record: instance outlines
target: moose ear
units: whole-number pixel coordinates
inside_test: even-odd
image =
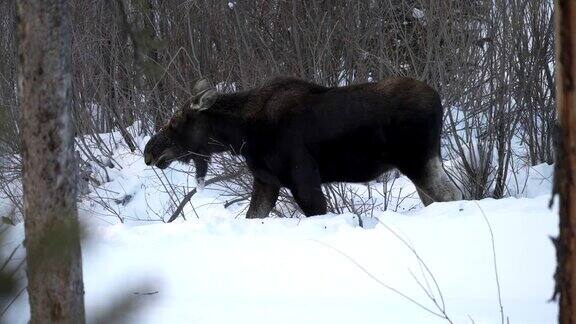
[[[192,95],[195,96],[196,96],[208,90],[213,89],[213,88],[210,83],[206,78],[201,78],[197,80],[192,90]]]
[[[215,101],[217,96],[217,92],[210,84],[207,79],[201,77],[196,83],[192,91],[193,99],[192,97],[191,109],[199,111],[205,110],[211,107]]]

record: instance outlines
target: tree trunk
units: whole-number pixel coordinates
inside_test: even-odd
[[[162,15],[160,11],[160,5],[157,0],[149,0],[148,20],[144,22],[149,25],[148,27],[150,37],[155,45],[150,49],[151,65],[150,63],[151,70],[147,73],[151,76],[153,93],[154,113],[154,129],[157,133],[164,126],[166,111],[172,112],[166,108],[166,89],[163,76],[164,76],[163,69],[161,64],[161,58],[159,48],[162,41]]]
[[[557,271],[555,276],[556,282],[556,293],[560,294],[559,311],[559,323],[563,324],[576,323],[576,83],[576,0],[556,0],[556,8],[557,76],[557,106],[560,125],[559,154],[557,161],[559,173],[555,175],[556,187],[560,195],[560,233],[556,243],[558,263]]]
[[[28,289],[31,317],[30,323],[85,323],[84,312],[82,272],[78,222],[77,218],[73,129],[71,122],[72,89],[71,84],[71,33],[67,0],[18,0],[19,82],[19,93],[21,108],[21,127],[25,223]]]

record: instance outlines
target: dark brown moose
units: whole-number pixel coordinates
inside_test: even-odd
[[[421,199],[427,205],[435,201],[448,201],[461,199],[461,193],[444,172],[440,156],[440,142],[443,110],[438,93],[426,84],[413,79],[398,77],[379,82],[339,87],[326,87],[294,78],[277,78],[256,89],[234,93],[220,93],[204,78],[196,82],[191,98],[146,145],[144,154],[146,164],[164,169],[177,160],[183,162],[194,161],[199,185],[203,183],[211,154],[227,151],[243,156],[254,178],[252,194],[247,218],[262,218],[267,216],[275,205],[281,187],[287,187],[306,216],[326,214],[327,206],[321,187],[322,183],[339,182],[368,182],[391,168],[397,168],[416,185]]]

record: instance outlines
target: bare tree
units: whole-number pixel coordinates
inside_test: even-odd
[[[555,241],[557,252],[556,288],[553,297],[560,296],[559,309],[559,323],[563,324],[576,323],[576,24],[576,1],[570,0],[557,0],[556,4],[557,66],[557,107],[560,125],[559,153],[557,159],[558,163],[555,176],[555,188],[560,194],[560,235]]]
[[[71,123],[72,91],[71,25],[69,20],[67,0],[18,0],[19,97],[21,112],[21,130],[23,165],[23,177],[28,289],[32,323],[81,323],[85,322],[79,230],[77,215],[73,129]]]

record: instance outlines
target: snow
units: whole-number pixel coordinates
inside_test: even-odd
[[[518,170],[517,182],[522,183],[509,199],[435,203],[425,208],[417,201],[412,184],[402,177],[393,183],[393,193],[405,199],[388,211],[377,210],[373,217],[363,215],[361,228],[357,216],[351,213],[305,218],[269,218],[261,220],[244,219],[246,205],[242,204],[224,208],[225,197],[212,186],[195,195],[189,205],[184,210],[188,220],[179,219],[170,224],[159,221],[169,217],[173,200],[177,200],[197,184],[184,171],[191,167],[178,164],[163,173],[145,166],[139,153],[132,154],[119,145],[110,159],[117,167],[108,170],[110,181],[102,184],[91,194],[119,200],[112,212],[85,200],[80,205],[80,216],[88,234],[83,246],[83,266],[88,320],[92,322],[125,295],[143,303],[125,322],[132,323],[445,323],[449,321],[429,312],[441,313],[442,304],[452,323],[501,323],[498,285],[504,313],[511,323],[556,323],[557,305],[548,301],[552,293],[555,255],[549,236],[557,234],[558,221],[556,209],[548,209],[552,166],[542,165]],[[7,314],[7,323],[26,323],[28,318],[27,297],[23,295]],[[18,224],[8,239],[8,245],[21,243],[23,226]],[[175,197],[162,188],[170,181],[180,196]],[[137,138],[141,149],[148,138]],[[490,229],[495,237],[492,243]]]
[[[417,19],[421,19],[425,17],[425,12],[417,8],[413,8],[412,16]]]

